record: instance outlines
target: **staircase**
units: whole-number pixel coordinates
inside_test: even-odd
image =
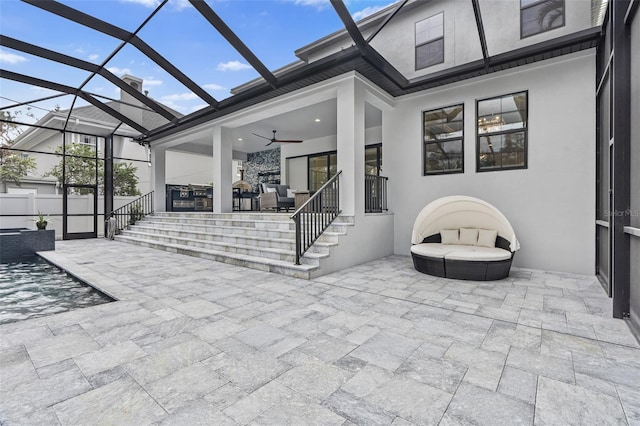
[[[156,212],[130,226],[115,237],[116,240],[138,245],[217,261],[250,268],[299,278],[308,279],[322,275],[322,260],[329,257],[332,248],[338,245],[339,238],[347,233],[348,228],[353,225],[353,218],[338,216],[326,231],[302,257],[300,265],[295,265],[295,225],[288,214],[250,212],[242,213],[210,213],[190,212],[186,213]]]

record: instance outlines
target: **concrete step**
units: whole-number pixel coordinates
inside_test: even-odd
[[[311,279],[319,269],[317,265],[304,264],[300,265],[295,265],[291,262],[274,259],[263,258],[245,254],[233,253],[206,248],[193,247],[188,245],[162,242],[123,235],[117,235],[116,240],[136,245],[207,259],[243,267],[276,273],[283,275],[304,279]]]
[[[232,217],[228,218],[210,215],[178,216],[158,215],[154,214],[138,222],[142,222],[149,221],[161,223],[176,223],[182,225],[217,226],[274,230],[284,230],[295,231],[295,223],[291,220],[270,220],[269,218],[245,219]],[[337,217],[327,230],[333,232],[346,233],[348,228],[354,225],[348,218]]]
[[[276,229],[234,226],[214,225],[207,225],[177,222],[168,222],[156,221],[152,216],[144,220],[138,221],[135,226],[143,226],[147,228],[152,228],[160,230],[209,233],[214,234],[245,236],[272,239],[286,239],[295,240],[295,229]],[[346,231],[337,231],[353,225],[331,225],[319,239],[318,242],[337,243],[339,235],[345,235]]]
[[[211,241],[186,237],[181,237],[171,236],[164,234],[156,234],[129,230],[121,232],[121,236],[143,240],[152,241],[163,243],[208,249],[223,253],[232,253],[277,260],[293,263],[295,262],[295,252],[293,248],[289,249],[285,249],[269,247],[259,247],[228,242]],[[319,258],[328,257],[328,252],[323,253],[308,251],[301,260],[302,263],[314,265],[319,265]]]
[[[176,229],[169,227],[159,227],[155,226],[151,223],[139,222],[140,223],[129,227],[129,231],[123,231],[125,234],[132,231],[137,232],[156,235],[161,235],[224,243],[237,244],[261,248],[265,247],[282,249],[291,251],[295,250],[295,231],[285,231],[284,235],[262,236],[254,236],[255,233],[233,233],[227,231],[236,231],[238,228],[231,227],[224,229],[215,228],[211,229],[202,229],[205,227],[195,227],[195,229]],[[327,241],[328,236],[323,240],[317,241],[310,250],[320,253],[326,253],[329,246],[337,245],[337,241]]]

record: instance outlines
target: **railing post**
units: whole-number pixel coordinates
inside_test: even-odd
[[[296,215],[294,218],[295,228],[295,263],[296,265],[300,265],[301,248],[301,238],[300,219],[300,215]]]

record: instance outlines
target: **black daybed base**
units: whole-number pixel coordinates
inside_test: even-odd
[[[513,260],[514,252],[509,251],[509,242],[498,235],[495,247],[503,249],[511,254],[509,259],[488,261],[482,260],[467,260],[447,259],[444,257],[433,257],[420,255],[413,252],[411,253],[415,269],[423,273],[435,276],[447,278],[478,281],[499,280],[508,277]],[[440,243],[441,239],[440,234],[435,234],[424,239],[422,243]]]

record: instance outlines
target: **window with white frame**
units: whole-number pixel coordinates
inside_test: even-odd
[[[476,105],[477,119],[477,147],[476,151],[477,157],[476,166],[477,172],[486,171],[527,168],[528,110],[527,91],[515,93],[486,99],[478,100]]]
[[[444,62],[444,11],[438,14],[418,22],[415,25],[415,37],[416,43],[415,54],[416,70],[421,69]]]
[[[80,144],[89,145],[95,147],[97,143],[97,136],[78,134],[72,134],[72,143],[76,143]]]
[[[524,38],[565,26],[565,0],[521,0],[520,4],[521,28],[521,38]]]

